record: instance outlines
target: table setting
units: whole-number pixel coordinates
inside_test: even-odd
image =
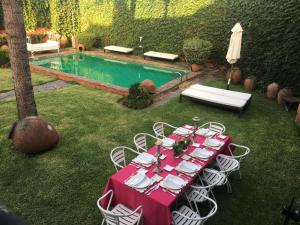
[[[106,186],[105,190],[114,189],[116,201],[134,208],[139,205],[144,205],[144,224],[155,224],[162,225],[171,224],[172,219],[172,215],[170,210],[171,206],[176,200],[189,186],[198,176],[205,167],[220,153],[226,154],[228,144],[231,143],[231,138],[224,135],[221,136],[208,131],[203,132],[203,128],[198,129],[197,122],[197,118],[193,118],[194,124],[190,125],[186,124],[176,129],[168,136],[159,141],[146,152],[140,154],[135,158],[124,168],[111,176]],[[182,143],[182,149],[178,150],[178,155],[175,154],[178,143]],[[210,132],[211,136],[206,135]]]

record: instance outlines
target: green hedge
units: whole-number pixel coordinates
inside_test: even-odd
[[[79,32],[88,33],[101,37],[102,45],[112,44],[138,48],[139,42],[139,36],[144,36],[143,43],[145,51],[152,50],[182,54],[183,40],[194,37],[210,41],[213,45],[211,60],[226,65],[225,57],[231,33],[231,29],[238,20],[244,29],[241,57],[238,63],[244,74],[255,74],[261,87],[272,81],[278,82],[282,87],[287,86],[291,87],[296,94],[300,95],[300,78],[298,62],[300,51],[298,41],[300,34],[300,5],[298,0],[280,0],[276,1],[256,0],[137,0],[98,0],[94,1],[88,0],[25,0],[25,20],[27,28],[41,25],[48,26],[50,20],[52,29],[66,36],[70,36]],[[1,14],[0,12],[0,27],[1,25]]]
[[[2,5],[2,1],[0,1],[0,30],[4,29],[4,23],[3,14]]]

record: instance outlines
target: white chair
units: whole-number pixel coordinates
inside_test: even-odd
[[[228,145],[228,149],[231,155],[231,157],[239,161],[240,164],[241,162],[250,152],[250,148],[249,148],[245,146],[233,143],[231,143]],[[233,149],[239,149],[243,151],[243,153],[238,155],[234,154],[233,153]],[[241,171],[239,170],[240,179],[242,178]]]
[[[197,212],[194,211],[190,208],[184,205],[178,211],[174,211],[172,212],[173,216],[173,224],[176,225],[199,225],[204,224],[204,222],[215,214],[217,210],[217,203],[212,199],[204,195],[203,194],[203,198],[210,202],[210,203],[212,206],[212,208],[209,213],[205,216],[201,216],[201,215],[198,208],[197,203],[198,202],[194,201],[193,202],[196,208]]]
[[[208,122],[200,126],[200,128],[207,128],[218,133],[219,134],[223,134],[226,130],[225,126],[223,124],[216,122]]]
[[[154,122],[153,129],[154,132],[156,137],[160,138],[164,138],[166,137],[165,132],[166,128],[176,129],[179,127],[176,127],[167,123],[163,122],[156,122],[155,124]]]
[[[148,151],[148,144],[149,139],[151,139],[155,142],[160,139],[150,134],[146,133],[139,133],[134,136],[134,143],[136,146],[138,152],[140,152],[140,150],[144,151],[144,152]]]
[[[111,161],[112,161],[117,172],[120,169],[124,168],[127,164],[126,161],[126,157],[125,150],[128,151],[130,151],[138,155],[140,153],[128,147],[124,146],[120,146],[113,149],[110,154]]]
[[[194,183],[190,186],[189,190],[185,192],[185,195],[189,203],[190,207],[192,207],[192,201],[197,201],[195,202],[201,203],[207,200],[207,199],[202,196],[206,196],[209,197],[210,195],[211,194],[215,201],[216,201],[215,197],[212,191],[213,187],[222,181],[223,177],[220,173],[214,170],[207,168],[206,167],[203,171],[202,176],[206,176],[206,177],[211,174],[213,174],[215,175],[213,180],[210,181],[208,185],[200,176],[200,180],[201,184]]]
[[[129,225],[142,224],[142,220],[143,206],[141,205],[139,206],[134,210],[129,209],[129,208],[122,204],[118,204],[112,208],[111,209],[111,204],[113,197],[113,190],[110,190],[97,200],[97,205],[103,217],[103,219],[101,225],[103,225],[105,221],[107,225]],[[101,201],[108,196],[109,199],[108,204],[106,208],[101,207]]]

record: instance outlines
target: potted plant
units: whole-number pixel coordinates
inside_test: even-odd
[[[179,157],[189,145],[191,142],[191,140],[187,139],[182,141],[176,142],[175,142],[174,146],[173,144],[174,157]]]
[[[184,40],[183,47],[183,52],[187,61],[187,62],[191,64],[191,68],[193,72],[197,72],[201,69],[200,65],[206,63],[207,60],[210,55],[213,46],[211,42],[195,37]]]
[[[151,104],[152,104],[152,96],[150,92],[146,89],[145,88],[140,86],[140,83],[134,83],[129,89],[129,95],[123,99],[123,104],[128,107],[130,108],[137,109],[141,109],[145,108]]]
[[[230,77],[230,73],[231,75],[231,81],[233,84],[237,84],[240,83],[242,77],[241,74],[241,70],[237,67],[233,67],[229,69],[226,74],[226,79],[228,80]]]
[[[290,88],[285,88],[281,89],[278,93],[277,97],[277,101],[279,105],[283,105],[285,104],[284,99],[286,97],[292,97],[293,93],[292,95],[292,92]]]
[[[248,91],[253,91],[255,89],[256,85],[256,77],[252,75],[250,76],[249,76],[245,79],[244,84],[244,88]]]

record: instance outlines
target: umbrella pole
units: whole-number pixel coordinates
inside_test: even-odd
[[[226,89],[229,90],[230,82],[231,82],[231,78],[233,66],[233,64],[231,64],[231,66],[229,78],[228,80]]]

